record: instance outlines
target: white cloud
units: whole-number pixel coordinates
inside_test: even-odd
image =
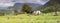
[[[23,3],[30,3],[41,4],[43,5],[49,1],[50,0],[15,0],[16,2]]]
[[[8,3],[12,1],[13,0],[0,0],[0,3],[4,2],[2,3]]]
[[[50,0],[40,0],[40,3],[44,5],[45,4]]]
[[[0,7],[4,7],[13,6],[15,4],[11,1],[13,0],[0,0]]]
[[[13,6],[15,4],[13,3],[0,3],[0,7],[4,7]]]
[[[31,3],[40,4],[44,5],[45,3],[49,1],[50,0],[0,0],[0,6],[5,6],[3,7],[8,6],[13,6],[14,4],[12,1],[19,3]]]

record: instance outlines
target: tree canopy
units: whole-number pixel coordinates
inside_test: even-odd
[[[26,3],[25,3],[22,8],[22,11],[27,13],[31,13],[29,12],[33,9]]]

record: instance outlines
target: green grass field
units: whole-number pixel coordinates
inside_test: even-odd
[[[60,23],[60,16],[53,16],[53,13],[50,13],[41,15],[36,16],[32,15],[29,14],[29,17],[28,14],[22,14],[16,16],[12,15],[9,15],[9,19],[8,20],[7,16],[0,16],[0,23]],[[58,14],[59,14],[59,13],[58,12]]]

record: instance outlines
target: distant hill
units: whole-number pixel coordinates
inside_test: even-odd
[[[22,7],[24,3],[15,3],[15,5],[13,7],[17,9],[23,8]],[[30,6],[30,7],[35,8],[37,8],[39,6],[43,6],[40,4],[28,3]]]

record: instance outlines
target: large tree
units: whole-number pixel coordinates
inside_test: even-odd
[[[22,8],[22,11],[27,13],[31,13],[29,12],[33,9],[26,3],[25,3]]]
[[[50,3],[52,4],[55,14],[55,16],[59,15],[57,14],[57,10],[58,0],[50,0],[51,2]]]

